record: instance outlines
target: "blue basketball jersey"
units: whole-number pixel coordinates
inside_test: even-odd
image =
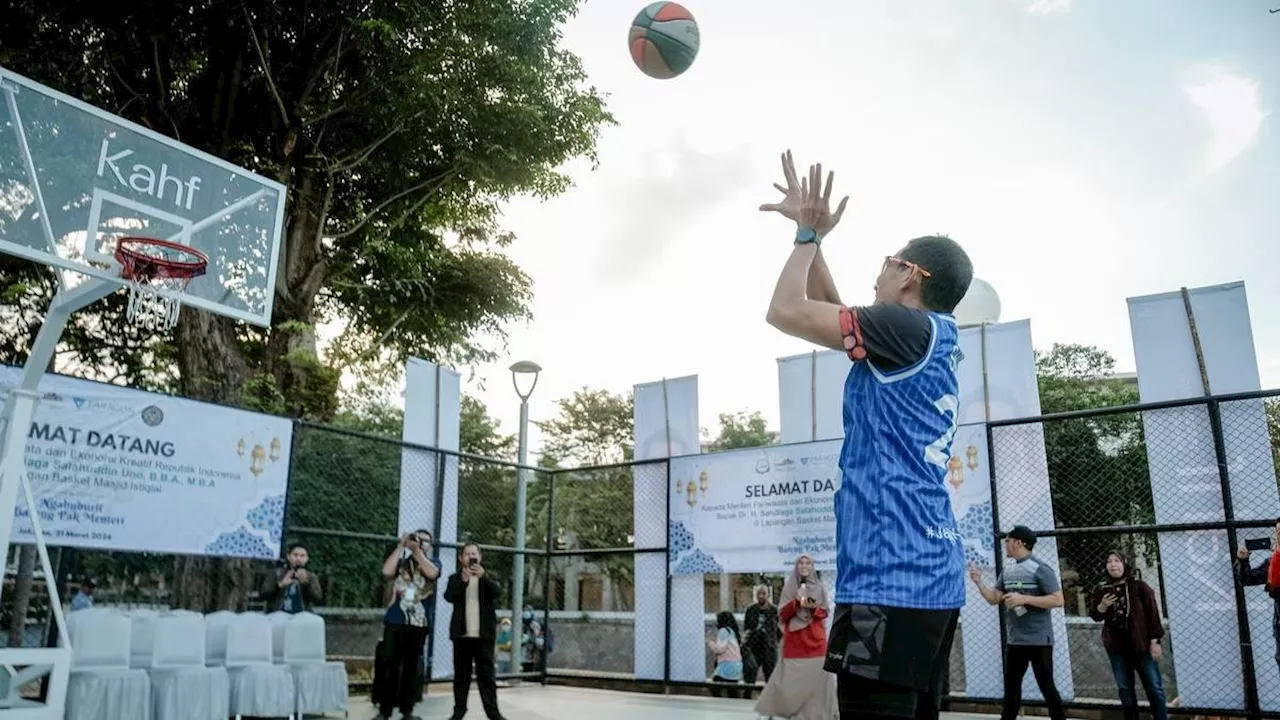
[[[950,314],[928,313],[932,328],[929,350],[917,364],[886,374],[865,360],[853,363],[844,386],[843,421],[845,433],[840,459],[843,481],[835,497],[837,564],[836,602],[906,608],[943,610],[961,608],[965,602],[963,547],[944,480],[960,408],[957,369],[961,358],[956,321]]]

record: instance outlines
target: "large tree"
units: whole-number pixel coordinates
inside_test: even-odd
[[[124,7],[87,5],[69,0],[18,0],[8,5],[0,29],[1,65],[286,184],[289,192],[272,327],[263,331],[188,308],[173,333],[156,337],[123,326],[123,298],[117,295],[74,320],[61,349],[65,360],[100,377],[226,404],[241,404],[321,419],[332,418],[341,368],[393,368],[408,352],[462,363],[491,358],[495,349],[475,338],[502,337],[505,322],[528,317],[529,280],[500,250],[512,239],[498,225],[499,204],[514,194],[554,195],[568,184],[558,169],[570,158],[593,155],[598,129],[610,121],[599,93],[587,86],[579,59],[560,46],[560,25],[577,10],[578,0],[448,2],[439,0],[359,1],[266,0],[262,2],[142,0]],[[0,341],[25,352],[53,288],[48,272],[12,258],[0,258],[0,289],[6,299]],[[176,580],[182,603],[198,609],[242,604],[244,568],[226,574],[193,559]],[[328,321],[341,331],[323,362],[317,352],[315,327]],[[9,223],[39,222],[29,206]]]
[[[766,420],[760,411],[743,411],[719,414],[720,432],[710,445],[710,450],[719,451],[742,448],[749,448],[775,444],[778,442],[778,433],[768,429]]]

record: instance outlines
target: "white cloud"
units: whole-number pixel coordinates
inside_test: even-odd
[[[1263,119],[1270,113],[1262,109],[1258,81],[1217,67],[1206,67],[1199,71],[1204,79],[1182,87],[1192,103],[1198,107],[1212,128],[1212,135],[1205,152],[1206,171],[1211,174],[1222,169],[1256,143]]]
[[[1065,13],[1070,11],[1074,0],[1035,0],[1028,6],[1028,13],[1046,15],[1052,14]]]

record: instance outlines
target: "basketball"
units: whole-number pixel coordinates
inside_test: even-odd
[[[629,33],[629,42],[632,58],[639,69],[652,78],[669,79],[680,75],[689,69],[696,58],[700,45],[699,28],[692,14],[684,7],[676,2],[652,2],[636,16]]]

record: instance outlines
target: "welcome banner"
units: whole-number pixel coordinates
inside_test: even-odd
[[[713,573],[789,572],[799,554],[810,554],[819,570],[836,568],[834,495],[841,479],[837,462],[840,446],[839,440],[672,458],[670,468],[673,486],[670,502],[671,531],[669,571],[674,575]]]
[[[46,541],[51,545],[113,550],[273,559],[279,557],[293,424],[285,419],[126,388],[47,374],[38,386],[42,396],[27,436],[26,467]],[[21,495],[16,508],[12,542],[34,543],[30,509]],[[0,366],[0,403],[20,380],[21,370]]]

